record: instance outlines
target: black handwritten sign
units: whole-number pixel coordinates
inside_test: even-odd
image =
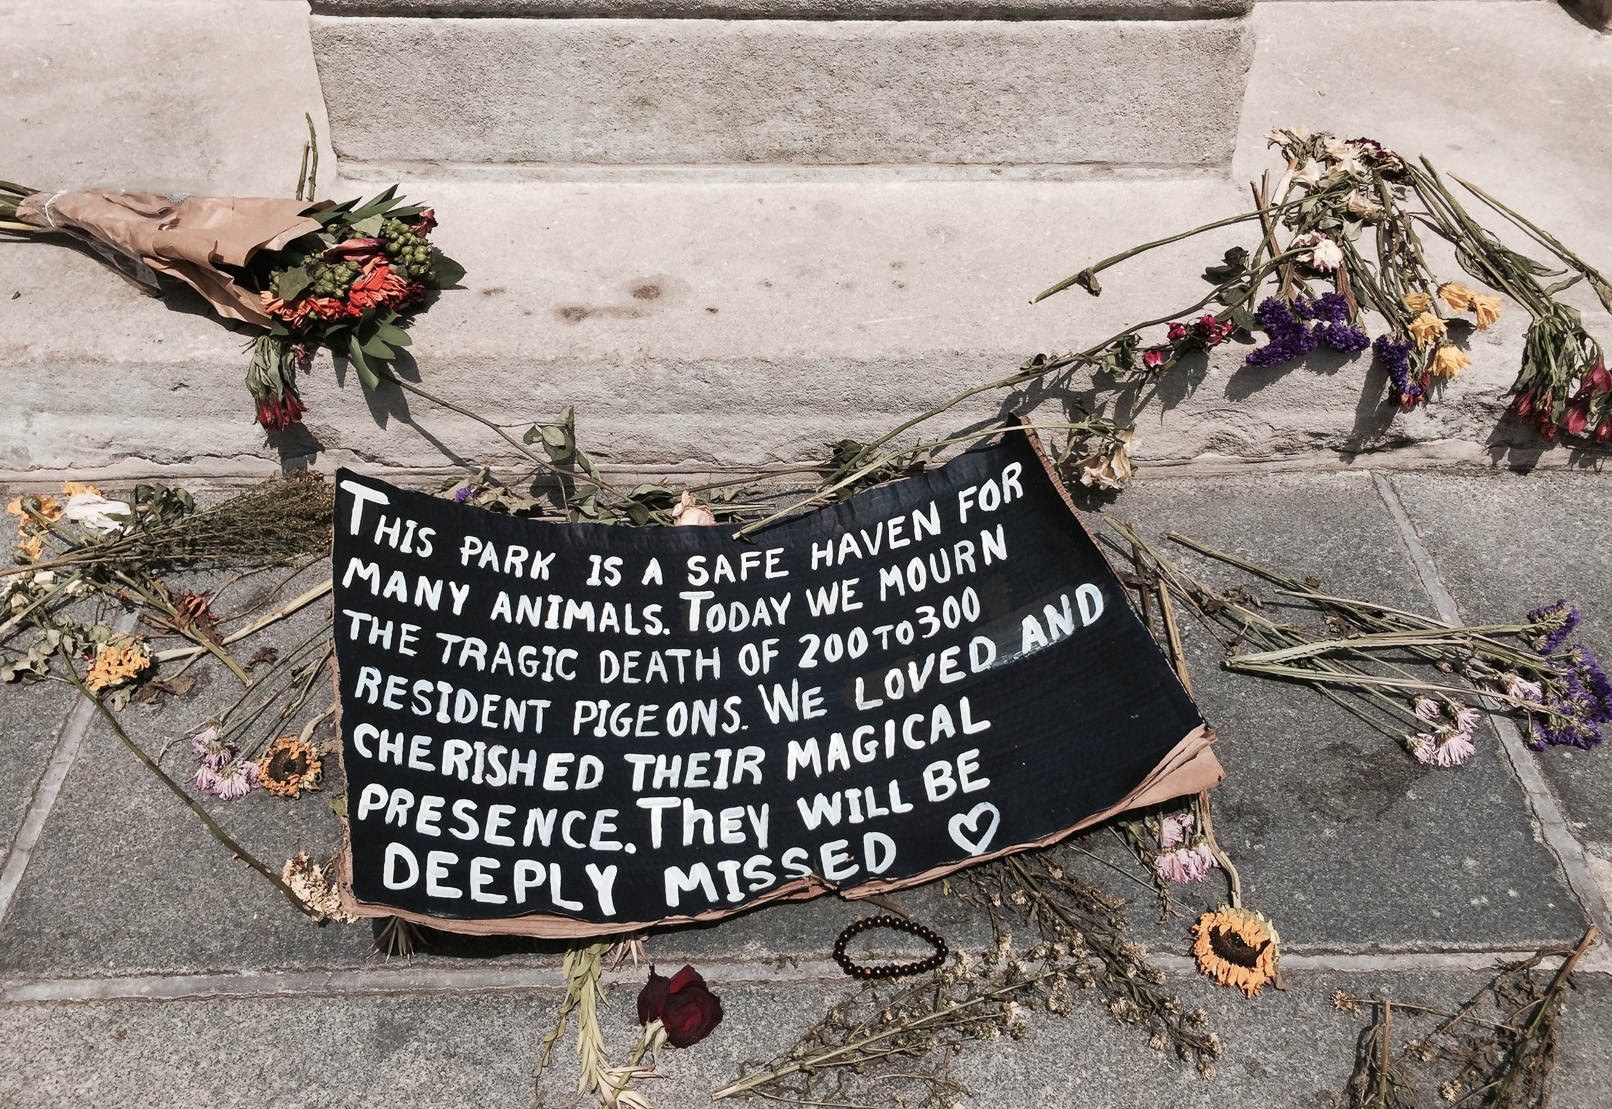
[[[346,471],[339,475],[335,548],[336,633],[347,797],[349,898],[363,911],[397,912],[464,929],[569,936],[728,913],[772,898],[891,888],[1057,836],[1150,790],[1151,801],[1219,781],[1201,719],[1026,432],[1016,430],[925,475],[876,489],[738,542],[729,527],[636,528],[521,520],[412,492]],[[1186,763],[1194,773],[1162,782]]]

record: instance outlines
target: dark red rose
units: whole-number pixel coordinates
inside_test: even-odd
[[[652,967],[648,981],[638,996],[637,1004],[640,1023],[646,1025],[659,1018],[669,993],[670,979],[657,974]]]
[[[1589,423],[1588,400],[1583,400],[1570,405],[1567,410],[1564,423],[1567,433],[1574,436],[1578,436],[1583,434]]]
[[[720,1000],[709,991],[701,975],[690,966],[686,966],[670,979],[657,975],[652,967],[650,977],[638,998],[638,1011],[641,1023],[647,1024],[656,1019],[661,1020],[666,1032],[668,1043],[675,1047],[689,1047],[703,1039],[720,1024],[724,1014]]]
[[[1514,398],[1509,407],[1514,414],[1520,417],[1527,417],[1533,411],[1534,393],[1530,390]]]

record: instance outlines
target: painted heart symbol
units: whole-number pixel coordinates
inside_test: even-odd
[[[954,842],[972,856],[983,854],[999,828],[1001,818],[998,808],[990,802],[981,802],[967,814],[958,814],[951,817],[948,826],[949,833]],[[982,820],[988,813],[988,820],[985,824],[983,832],[979,831]]]

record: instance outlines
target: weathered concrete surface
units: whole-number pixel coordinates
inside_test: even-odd
[[[1200,19],[1246,14],[1254,0],[312,0],[314,13],[338,16],[564,18],[750,18],[824,20],[873,19],[1116,19],[1139,20]]]
[[[955,163],[1089,163],[1180,166],[1222,164],[1229,158],[1247,65],[1246,21],[802,21],[794,20],[345,18],[315,15],[310,26],[336,147],[343,158],[361,162],[688,164],[776,162],[814,164]],[[376,92],[374,74],[401,67],[409,86],[409,111]]]
[[[1031,353],[1072,349],[1201,297],[1200,267],[1231,235],[1161,251],[1108,272],[1100,300],[1074,291],[1032,308],[1030,295],[1101,255],[1244,207],[1246,191],[1223,178],[1091,174],[1058,181],[1059,167],[818,167],[763,165],[752,168],[550,167],[548,181],[519,180],[531,167],[509,167],[497,183],[419,175],[404,190],[437,204],[442,245],[471,268],[466,289],[448,292],[413,328],[421,382],[470,407],[519,426],[575,403],[586,441],[609,464],[720,469],[821,456],[824,441],[875,434],[960,388],[1007,373]],[[85,472],[186,477],[268,472],[287,460],[424,468],[517,461],[490,433],[414,399],[365,397],[352,377],[321,358],[304,386],[313,411],[305,430],[272,440],[254,426],[242,382],[246,336],[219,325],[187,291],[150,301],[71,247],[1,243],[0,257],[0,477]],[[1275,123],[1300,123],[1374,135],[1487,186],[1568,239],[1590,262],[1612,269],[1612,231],[1596,208],[1612,159],[1603,89],[1612,86],[1606,41],[1546,4],[1347,2],[1265,4],[1253,15],[1257,51],[1234,169],[1242,180],[1270,166],[1262,136]],[[284,193],[296,172],[304,109],[319,97],[301,4],[266,0],[222,21],[216,0],[121,6],[13,4],[0,54],[0,87],[22,108],[7,172],[46,185],[165,182],[222,192]],[[1513,307],[1497,329],[1473,337],[1474,365],[1430,408],[1404,415],[1381,403],[1386,383],[1366,359],[1318,355],[1302,363],[1255,372],[1237,346],[1169,378],[1137,429],[1141,461],[1195,467],[1567,463],[1572,453],[1502,421],[1502,398],[1517,365],[1523,318]],[[133,68],[177,75],[161,102],[144,92],[92,110],[83,96],[55,108],[38,73],[74,73],[70,88],[110,86]],[[247,65],[187,86],[186,45],[200,37],[231,57],[264,58],[274,79]],[[1431,55],[1456,59],[1483,54],[1484,66],[1452,65],[1426,88],[1412,80]],[[327,153],[322,194],[348,196],[380,187],[376,180],[332,184]],[[996,402],[983,399],[945,429],[995,413]],[[231,92],[214,112],[202,111],[203,90]],[[1605,315],[1571,289],[1603,336]],[[47,125],[70,109],[71,129]]]
[[[1425,767],[1388,737],[1312,690],[1225,671],[1223,645],[1185,611],[1181,621],[1195,693],[1206,719],[1222,737],[1215,750],[1229,777],[1213,794],[1217,833],[1242,875],[1245,903],[1273,915],[1291,949],[1309,951],[1519,949],[1577,938],[1588,923],[1547,847],[1538,840],[1525,800],[1495,735],[1485,728],[1476,755],[1456,771]],[[1396,526],[1367,473],[1149,480],[1118,495],[1104,510],[1136,525],[1145,540],[1209,583],[1246,588],[1263,597],[1272,619],[1302,619],[1266,583],[1163,539],[1172,530],[1300,579],[1313,575],[1337,595],[1364,597],[1413,611],[1431,612]],[[1189,916],[1213,906],[1224,893],[1218,874],[1211,882],[1179,888],[1181,908]],[[1149,913],[1139,902],[1133,923],[1154,949],[1168,949],[1186,926],[1179,920],[1158,932],[1148,928]],[[1588,769],[1604,792],[1609,762],[1599,757]],[[1103,527],[1117,562],[1129,561],[1116,534]]]
[[[528,1105],[534,1089],[529,1073],[559,994],[548,990],[489,994],[409,993],[54,1005],[16,1004],[0,1008],[0,1037],[11,1063],[0,1077],[0,1097],[18,1108],[115,1104],[129,1109],[251,1106],[451,1107]],[[1170,980],[1188,1009],[1202,1007],[1226,1048],[1215,1078],[1205,1079],[1167,1053],[1151,1051],[1137,1028],[1118,1024],[1092,996],[1080,996],[1070,1017],[1035,1014],[1026,1038],[970,1045],[952,1072],[971,1091],[970,1105],[1061,1109],[1075,1088],[1084,1107],[1131,1109],[1167,1104],[1192,1109],[1225,1106],[1335,1106],[1353,1067],[1355,1041],[1371,1017],[1335,1009],[1329,999],[1336,990],[1446,1008],[1459,1006],[1488,980],[1479,973],[1288,973],[1295,988],[1251,1001],[1193,980]],[[807,980],[772,987],[726,979],[714,970],[709,979],[724,1001],[725,1021],[705,1042],[662,1055],[663,1078],[643,1085],[657,1107],[709,1105],[709,1091],[736,1077],[746,1059],[765,1058],[788,1047],[814,1016],[847,992],[850,984]],[[1612,989],[1604,976],[1582,974],[1563,1018],[1554,1102],[1574,1106],[1604,1105],[1612,1094],[1612,1075],[1601,1040],[1612,1013]],[[628,970],[612,977],[601,1020],[613,1058],[623,1058],[636,1038],[632,1000],[645,972]],[[546,1105],[574,1096],[576,1063],[568,1040],[541,1084]],[[1395,1012],[1395,1042],[1432,1031],[1429,1020]]]
[[[308,40],[306,5],[285,0],[147,0],[109,3],[96,0],[6,0],[0,4],[0,96],[6,105],[4,179],[44,190],[104,187],[225,195],[292,195],[307,131],[303,113],[311,113],[321,136],[329,135]],[[326,138],[320,176],[333,180],[337,169]],[[14,246],[0,243],[8,271]]]

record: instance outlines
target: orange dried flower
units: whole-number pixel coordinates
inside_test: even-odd
[[[1444,321],[1430,312],[1424,311],[1407,326],[1417,341],[1419,346],[1424,347],[1445,333],[1446,325]]]
[[[408,281],[393,270],[383,259],[377,258],[367,263],[359,277],[354,281],[348,295],[349,302],[358,309],[380,306],[397,306],[407,298],[410,290]]]
[[[53,522],[62,518],[63,512],[62,505],[50,496],[21,495],[15,498],[8,504],[6,510],[9,514],[19,517],[18,534],[27,534],[26,528],[38,527],[38,518]]]
[[[133,679],[150,666],[150,656],[137,641],[121,646],[110,643],[104,644],[99,648],[85,679],[85,685],[92,691],[98,692]]]
[[[1432,296],[1424,291],[1418,291],[1405,294],[1402,299],[1408,311],[1420,313],[1426,312],[1432,303]]]
[[[1502,298],[1497,295],[1490,296],[1480,295],[1474,295],[1473,300],[1473,308],[1477,318],[1477,326],[1479,330],[1485,330],[1500,318]]]
[[[1193,950],[1200,971],[1222,985],[1238,988],[1248,997],[1257,996],[1265,985],[1276,982],[1279,976],[1279,938],[1271,922],[1261,914],[1244,909],[1233,909],[1222,905],[1219,909],[1204,913],[1192,927],[1195,938]]]
[[[1464,351],[1452,344],[1446,343],[1438,348],[1432,360],[1431,372],[1437,376],[1452,377],[1472,365],[1472,360]]]
[[[98,496],[102,495],[102,491],[99,487],[83,484],[73,481],[69,481],[64,484],[62,491],[62,496],[67,498],[86,493]]]
[[[19,541],[14,549],[14,558],[19,554],[24,557],[17,561],[37,561],[43,557],[43,535],[37,535],[30,538],[26,538]]]
[[[276,795],[296,798],[302,791],[317,788],[322,770],[322,763],[309,744],[296,736],[286,735],[274,741],[258,761],[260,784]]]
[[[1448,283],[1439,288],[1438,293],[1441,299],[1455,312],[1464,312],[1470,307],[1476,294],[1473,290],[1462,285],[1454,283]]]

